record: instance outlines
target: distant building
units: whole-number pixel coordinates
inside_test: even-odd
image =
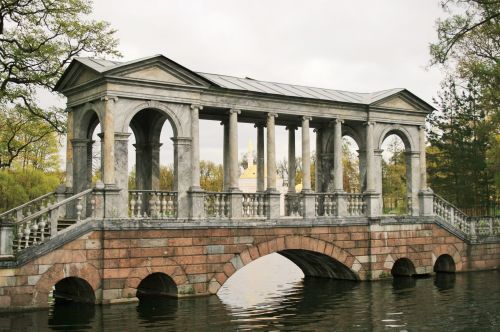
[[[248,163],[246,168],[242,170],[239,180],[239,187],[242,192],[248,193],[252,193],[257,191],[257,166],[255,162],[253,153],[254,149],[251,139],[248,144],[247,153],[246,155]],[[276,182],[276,186],[278,191],[282,194],[280,197],[280,214],[284,216],[284,195],[288,192],[288,187],[284,183],[283,179],[277,174]],[[267,185],[267,174],[265,170],[264,178],[265,188]],[[266,170],[265,166],[264,169]]]

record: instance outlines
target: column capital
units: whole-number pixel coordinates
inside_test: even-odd
[[[262,128],[266,127],[266,123],[262,122],[258,122],[254,124],[254,128]]]
[[[85,146],[89,143],[93,141],[89,139],[83,139],[75,138],[70,140],[73,146]]]
[[[267,116],[268,118],[273,117],[277,118],[278,116],[278,114],[274,112],[270,112],[266,114],[268,115]]]
[[[111,101],[116,102],[118,101],[118,97],[116,96],[108,95],[102,96],[100,100],[106,102]]]
[[[368,120],[370,121],[365,122],[364,125],[367,126],[372,126],[376,124],[376,122],[374,121]]]
[[[425,132],[426,128],[425,124],[423,124],[418,126],[419,130],[424,130]]]
[[[312,119],[312,117],[310,116],[302,116],[301,120],[304,121],[311,121]]]
[[[115,132],[114,134],[115,140],[128,140],[129,136],[131,135],[130,133],[122,132]]]
[[[298,128],[298,126],[294,125],[287,125],[285,128],[285,129],[290,131],[295,130],[299,129]]]
[[[345,122],[343,119],[339,118],[336,118],[332,121],[336,124],[340,123],[341,124]]]
[[[241,114],[241,110],[239,109],[235,109],[233,108],[229,110],[229,114],[233,114],[236,113],[237,115]]]
[[[197,109],[198,111],[203,109],[203,106],[199,104],[191,104],[190,107],[191,110]]]

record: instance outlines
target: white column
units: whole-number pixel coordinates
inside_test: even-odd
[[[101,99],[104,101],[104,117],[103,130],[104,134],[103,163],[104,174],[103,175],[103,181],[105,185],[115,185],[115,159],[114,148],[115,144],[114,140],[114,103],[117,98],[105,96]]]
[[[203,107],[199,105],[191,105],[191,146],[191,153],[192,179],[190,191],[200,190],[200,171],[199,148],[199,112]]]
[[[373,130],[374,122],[366,122],[366,148],[365,152],[366,156],[366,184],[367,182],[366,191],[369,192],[375,192],[375,183],[374,179],[375,175],[374,168],[374,158],[373,135]]]
[[[288,136],[288,193],[295,193],[295,185],[296,169],[295,146],[295,130],[298,128],[294,126],[288,126],[285,128],[289,131]]]
[[[256,124],[257,132],[257,192],[265,192],[265,167],[264,144],[264,124]]]
[[[310,143],[309,126],[309,122],[311,119],[311,117],[304,116],[302,119],[302,171],[303,171],[302,190],[303,192],[307,192],[311,191],[311,186],[310,163]]]
[[[223,191],[228,191],[229,187],[230,180],[229,159],[229,125],[228,121],[224,121],[220,123],[223,127]]]
[[[239,169],[238,164],[238,127],[237,117],[242,111],[235,109],[231,109],[229,112],[229,143],[228,141],[229,149],[229,179],[230,181],[228,190],[233,191],[239,191],[238,184]]]
[[[334,129],[334,191],[339,192],[343,192],[343,173],[342,150],[342,123],[343,121],[339,119],[335,119],[334,124],[335,128]]]
[[[267,189],[270,193],[276,191],[276,171],[275,148],[275,119],[278,115],[274,113],[268,113],[267,120]]]
[[[317,128],[316,130],[315,128],[316,136],[316,154],[315,175],[315,191],[318,193],[322,191],[322,143],[323,129],[321,128]]]
[[[419,157],[420,171],[420,190],[425,191],[427,188],[427,182],[426,161],[426,146],[425,139],[426,141],[425,125],[423,125],[419,127],[419,147],[420,153]]]
[[[66,155],[66,188],[73,188],[73,152],[72,141],[74,137],[73,117],[73,113],[71,109],[68,109],[67,116],[67,140],[66,145],[67,143],[66,150],[67,150]]]

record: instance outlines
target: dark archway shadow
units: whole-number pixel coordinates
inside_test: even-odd
[[[410,259],[406,258],[401,258],[397,260],[396,261],[391,270],[391,275],[394,277],[409,277],[414,276],[416,275],[416,271],[415,267],[413,263]]]
[[[63,304],[69,302],[76,303],[95,304],[96,300],[94,291],[91,285],[85,280],[81,278],[75,277],[68,277],[59,281],[55,284],[53,292],[54,302],[57,304]]]
[[[453,259],[450,255],[446,254],[442,254],[444,255],[439,256],[435,263],[433,268],[434,272],[449,273],[453,273],[456,271],[456,267],[455,263]]]
[[[137,296],[141,302],[142,301],[154,298],[163,297],[177,297],[177,287],[175,283],[171,277],[165,274],[160,272],[156,272],[149,275],[141,281],[137,288]]]

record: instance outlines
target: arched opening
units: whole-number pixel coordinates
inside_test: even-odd
[[[261,303],[268,303],[308,291],[313,293],[318,292],[318,287],[322,287],[320,282],[313,282],[319,278],[324,280],[323,287],[327,284],[336,289],[343,290],[353,288],[358,279],[357,275],[346,266],[329,256],[314,251],[298,249],[286,249],[260,257],[239,269],[224,283],[217,293],[223,302],[234,307],[252,307]],[[331,279],[331,283],[326,280]]]
[[[94,304],[96,299],[94,291],[91,285],[85,280],[81,278],[77,277],[67,277],[57,282],[54,287],[51,295],[56,305],[57,304],[70,302],[75,303],[79,303]]]
[[[404,142],[400,135],[396,133],[390,132],[386,136],[381,146],[382,152],[382,187],[383,209],[383,214],[404,215],[411,213],[411,191],[408,179],[411,179],[410,168],[410,164],[411,160],[408,160],[408,154],[404,153],[410,149]]]
[[[155,215],[162,218],[175,215],[174,208],[176,201],[173,191],[177,191],[177,167],[175,163],[176,157],[175,141],[176,131],[167,115],[162,111],[152,108],[147,108],[135,113],[130,122],[130,129],[133,134],[129,139],[128,150],[133,152],[128,154],[128,183],[130,207],[129,214],[135,216],[144,215],[151,216]],[[155,206],[149,206],[149,202],[155,202]]]
[[[176,285],[172,278],[165,274],[160,272],[156,272],[149,275],[141,281],[137,288],[137,296],[140,301],[149,299],[157,297],[177,297],[178,294]]]
[[[416,275],[416,270],[411,260],[407,258],[401,258],[397,260],[396,261],[391,270],[391,275],[394,277],[410,277]]]
[[[345,192],[350,193],[361,193],[361,175],[360,168],[359,147],[355,140],[350,136],[345,135],[342,139],[342,152],[343,174],[343,188]]]
[[[447,254],[442,254],[444,255],[439,256],[435,263],[433,268],[434,272],[443,273],[454,273],[456,270],[455,262],[451,256]]]

